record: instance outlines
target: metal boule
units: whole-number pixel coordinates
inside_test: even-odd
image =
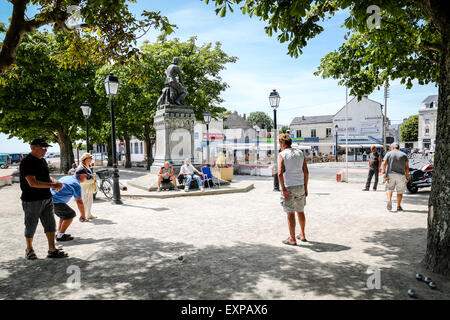
[[[428,283],[427,284],[433,281],[432,280],[432,279],[428,277],[425,277],[424,280],[424,282]]]
[[[417,273],[416,276],[415,276],[418,281],[422,281],[423,280],[423,276],[419,273]]]
[[[411,289],[408,290],[408,295],[411,297],[416,297],[415,292]]]
[[[429,282],[428,284],[431,289],[436,289],[436,284],[433,282]]]

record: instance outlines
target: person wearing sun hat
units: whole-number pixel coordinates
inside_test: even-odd
[[[78,168],[85,169],[91,176],[91,178],[86,180],[84,183],[81,183],[82,191],[82,198],[84,206],[86,213],[87,219],[95,219],[96,217],[92,215],[91,210],[92,212],[93,196],[97,189],[95,175],[91,165],[93,156],[89,153],[84,153],[81,158],[80,164]]]

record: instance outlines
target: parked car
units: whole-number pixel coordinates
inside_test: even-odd
[[[2,154],[4,155],[0,155],[0,167],[1,169],[5,169],[8,168],[8,167],[10,163],[10,159],[8,155],[6,154]]]
[[[14,164],[19,163],[21,162],[23,158],[23,154],[17,153],[15,154],[9,154],[10,160],[10,164]]]

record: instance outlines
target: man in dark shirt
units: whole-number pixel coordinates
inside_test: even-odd
[[[56,249],[55,244],[55,236],[56,226],[52,196],[50,189],[61,190],[63,186],[60,182],[50,177],[48,165],[44,158],[48,147],[52,147],[42,139],[36,139],[31,142],[31,153],[26,156],[22,161],[20,165],[20,184],[22,192],[21,199],[25,217],[25,235],[27,247],[26,252],[26,258],[34,261],[37,257],[34,251],[32,244],[33,239],[39,220],[41,220],[48,242],[49,249],[47,258],[64,258],[69,256],[61,250]]]
[[[376,191],[378,183],[380,167],[381,163],[381,158],[377,151],[375,146],[371,146],[371,153],[369,157],[369,171],[367,180],[366,185],[363,191],[369,191],[371,182],[373,176],[375,176],[375,180],[373,188],[374,191]]]

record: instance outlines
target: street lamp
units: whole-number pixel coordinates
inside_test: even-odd
[[[86,124],[86,148],[88,153],[90,151],[89,144],[89,135],[88,118],[89,118],[91,114],[91,110],[92,110],[87,100],[80,107],[85,118]]]
[[[207,166],[209,166],[210,162],[210,158],[209,141],[209,125],[211,121],[211,114],[210,112],[206,112],[202,115],[204,116],[204,121],[206,125],[207,139]]]
[[[275,89],[270,93],[269,100],[269,101],[274,113],[274,162],[275,166],[274,175],[274,191],[280,191],[279,187],[279,183],[277,174],[278,168],[278,157],[277,136],[277,124],[276,113],[278,106],[279,108],[280,98],[281,98],[276,90]]]
[[[112,175],[113,183],[113,197],[112,204],[123,204],[120,195],[119,176],[117,160],[116,148],[115,125],[114,106],[113,102],[115,94],[117,95],[119,85],[119,81],[117,77],[116,77],[111,73],[105,78],[105,87],[107,95],[110,99],[111,120],[112,140],[112,146],[113,168],[113,177]]]
[[[338,126],[336,123],[335,128],[335,139],[336,143],[335,150],[335,161],[338,162]]]
[[[257,138],[256,145],[256,162],[258,165],[259,161],[259,139],[261,128],[260,130],[259,126],[256,125],[252,128],[254,128],[257,134],[256,137]]]

